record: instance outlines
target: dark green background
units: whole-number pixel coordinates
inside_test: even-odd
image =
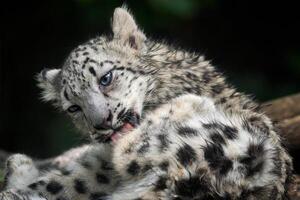
[[[229,77],[230,81],[241,91],[252,94],[260,101],[263,101],[299,92],[300,88],[300,48],[299,13],[298,6],[288,1],[277,1],[245,0],[150,0],[146,1],[137,0],[125,2],[135,15],[138,23],[144,30],[148,36],[158,40],[163,39],[184,48],[202,53]],[[69,52],[77,45],[93,37],[110,31],[110,18],[115,7],[122,5],[122,1],[110,0],[64,0],[34,1],[11,1],[1,2],[1,30],[0,103],[1,107],[0,124],[0,148],[12,151],[24,152],[37,157],[44,157],[54,155],[70,147],[81,143],[83,139],[74,129],[71,123],[48,104],[43,104],[39,99],[39,91],[34,80],[34,75],[44,68],[60,67]]]

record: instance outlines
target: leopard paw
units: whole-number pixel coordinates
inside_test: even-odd
[[[45,200],[47,199],[37,194],[29,193],[24,191],[20,191],[12,189],[10,190],[6,190],[0,193],[0,200]]]
[[[39,172],[37,168],[36,168],[32,159],[25,155],[21,154],[14,154],[7,159],[6,164],[5,186],[6,189],[16,188],[17,189],[21,189],[25,187],[29,184],[36,180],[39,175]]]

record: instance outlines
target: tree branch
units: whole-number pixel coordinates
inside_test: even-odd
[[[288,191],[288,196],[289,196],[291,200],[300,200],[300,176],[298,175],[294,175],[294,177],[293,181],[290,185]]]
[[[295,149],[300,147],[300,94],[295,94],[297,95],[293,95],[281,98],[264,103],[263,109],[269,117],[271,117],[273,121],[274,121],[278,122],[279,128],[280,128],[282,137],[286,140],[288,147],[292,149]]]

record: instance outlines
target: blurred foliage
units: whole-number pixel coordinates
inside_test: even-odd
[[[154,8],[158,10],[159,12],[173,15],[178,16],[185,18],[191,17],[195,15],[199,9],[199,4],[201,4],[201,1],[193,0],[153,0],[148,3]]]
[[[288,56],[287,60],[289,69],[292,73],[294,73],[298,76],[300,77],[300,52],[290,52],[289,54],[288,52]]]

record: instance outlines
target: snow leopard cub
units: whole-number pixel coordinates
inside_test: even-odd
[[[61,69],[44,70],[38,77],[39,85],[43,90],[43,96],[46,101],[51,101],[58,107],[68,113],[78,128],[92,137],[94,143],[70,151],[53,161],[54,167],[44,171],[38,169],[30,158],[19,154],[10,157],[7,162],[6,191],[1,193],[1,199],[98,200],[102,199],[121,200],[145,199],[182,200],[195,199],[199,200],[216,199],[287,199],[286,188],[292,169],[291,160],[282,145],[269,118],[259,111],[259,107],[246,96],[238,92],[225,82],[225,78],[207,61],[202,56],[147,39],[143,32],[139,29],[130,13],[125,8],[117,8],[114,13],[112,24],[113,38],[101,36],[91,40],[73,50]]]

